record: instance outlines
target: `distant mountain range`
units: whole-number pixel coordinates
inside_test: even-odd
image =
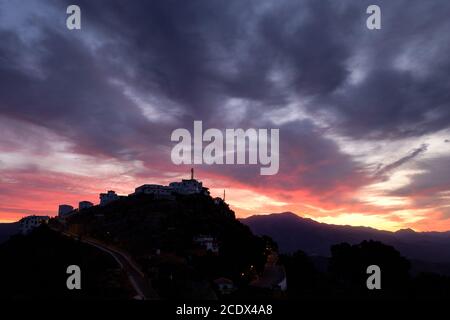
[[[356,244],[366,240],[375,240],[393,246],[405,256],[411,260],[418,260],[442,264],[446,270],[450,265],[450,232],[416,232],[410,229],[405,229],[395,232],[383,231],[366,227],[343,226],[320,223],[310,219],[303,218],[290,212],[276,214],[251,216],[240,221],[248,225],[256,235],[267,235],[273,238],[278,244],[281,252],[289,253],[300,249],[310,255],[330,256],[330,245],[346,242],[352,244]]]
[[[0,223],[0,243],[1,243],[9,239],[10,236],[19,232],[19,223]]]

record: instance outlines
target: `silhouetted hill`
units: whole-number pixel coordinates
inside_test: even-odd
[[[144,271],[152,280],[160,295],[165,298],[181,298],[195,296],[200,299],[208,299],[212,296],[208,287],[216,279],[222,277],[228,278],[237,283],[244,284],[255,270],[263,270],[266,258],[266,244],[264,239],[254,235],[248,227],[237,220],[232,210],[225,203],[215,203],[211,196],[199,195],[178,196],[173,200],[156,199],[150,195],[140,195],[124,198],[102,207],[97,206],[81,211],[70,218],[64,228],[83,237],[91,237],[124,250],[130,254],[142,267]],[[206,250],[194,240],[199,236],[210,237],[216,241],[218,248],[217,253]]]
[[[393,246],[405,256],[412,260],[421,260],[444,264],[441,268],[450,270],[447,264],[450,264],[450,232],[415,232],[410,229],[400,230],[396,232],[383,231],[371,228],[335,225],[320,223],[313,220],[300,217],[293,213],[286,212],[277,214],[251,216],[240,220],[249,226],[255,234],[271,236],[278,244],[281,251],[290,253],[300,249],[311,255],[330,256],[330,246],[339,243],[346,242],[352,244],[356,244],[366,240],[376,240]]]
[[[1,243],[9,239],[11,235],[13,235],[19,232],[19,223],[0,223],[0,243]]]

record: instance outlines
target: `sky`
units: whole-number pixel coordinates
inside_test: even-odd
[[[55,215],[59,204],[77,205],[82,199],[98,203],[98,194],[111,189],[126,195],[143,183],[167,183],[189,177],[190,166],[172,164],[170,154],[174,144],[169,138],[176,128],[193,129],[193,120],[202,120],[204,128],[278,128],[280,133],[280,169],[277,175],[261,176],[255,165],[195,165],[196,177],[209,187],[213,196],[220,196],[225,188],[228,202],[238,217],[288,211],[326,223],[370,226],[387,230],[410,228],[421,231],[450,231],[450,54],[450,1],[398,0],[394,1],[260,0],[116,1],[0,0],[0,222],[14,221],[31,214]],[[67,30],[66,25],[66,7],[76,3],[82,10],[81,30]],[[381,7],[381,30],[370,30],[366,27],[367,7],[375,3]]]

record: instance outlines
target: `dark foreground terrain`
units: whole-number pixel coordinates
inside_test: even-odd
[[[45,300],[50,299],[73,300],[110,299],[127,299],[132,297],[133,292],[129,286],[128,281],[115,260],[107,254],[99,250],[75,240],[70,239],[51,230],[47,226],[43,226],[26,236],[20,235],[13,236],[10,240],[0,245],[0,299],[34,299]],[[66,272],[68,265],[78,265],[81,269],[81,290],[67,290],[66,281],[69,276]]]
[[[312,300],[450,299],[450,278],[443,273],[425,270],[419,271],[413,269],[415,262],[396,247],[371,239],[379,234],[390,240],[395,234],[364,228],[350,229],[344,226],[333,233],[334,227],[295,217],[290,214],[280,216],[283,223],[247,221],[258,236],[236,218],[226,203],[213,201],[208,195],[179,196],[172,200],[155,199],[151,196],[138,196],[119,200],[102,207],[97,206],[75,213],[64,221],[54,219],[25,236],[17,235],[0,245],[0,299],[125,299],[136,298],[136,287],[130,279],[130,271],[135,274],[131,277],[147,285],[153,299],[172,300],[264,300],[268,301],[299,300]],[[82,290],[68,290],[66,286],[66,270],[68,265],[79,265],[82,271]],[[369,276],[366,270],[372,264],[381,268],[381,290],[368,290],[366,282]],[[200,236],[214,239],[217,250],[209,250],[194,240]],[[432,234],[433,239],[445,239],[446,234]],[[405,240],[411,236],[409,231],[397,237]],[[325,249],[329,254],[322,256],[314,253]],[[289,242],[297,249],[285,250]],[[219,286],[224,283],[231,286],[225,290]],[[299,225],[303,227],[303,234],[297,232]],[[265,235],[266,230],[278,243]],[[122,270],[117,260],[126,265]],[[348,235],[343,231],[349,229]]]

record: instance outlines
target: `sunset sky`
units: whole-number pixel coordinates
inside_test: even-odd
[[[15,221],[28,214],[56,215],[58,204],[76,205],[83,199],[98,203],[98,194],[107,190],[129,195],[136,186],[146,183],[167,183],[189,177],[190,166],[174,166],[169,155],[174,144],[170,139],[171,132],[179,127],[193,131],[193,120],[202,120],[204,128],[280,128],[280,170],[276,176],[260,176],[259,165],[195,165],[196,175],[217,197],[226,189],[227,201],[238,216],[289,211],[327,223],[371,226],[380,229],[450,230],[450,1],[426,1],[226,0],[145,1],[59,0],[0,1],[0,222]],[[366,28],[366,7],[377,3],[382,9],[382,29],[373,31]],[[66,29],[66,9],[69,4],[79,4],[82,14],[82,30]]]

